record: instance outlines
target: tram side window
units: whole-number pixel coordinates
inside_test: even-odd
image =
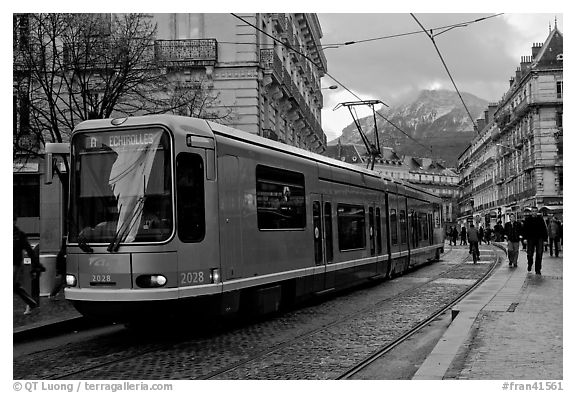
[[[357,205],[353,205],[337,204],[338,235],[339,247],[340,251],[359,249],[365,248],[366,243],[365,210],[363,206]]]
[[[317,265],[322,264],[323,258],[322,251],[322,227],[321,206],[319,201],[314,201],[312,209],[313,211],[313,229],[314,243],[315,261]]]
[[[205,216],[204,193],[204,173],[203,160],[199,155],[190,153],[180,153],[177,158],[176,178],[177,180],[177,205],[178,235],[181,241],[186,242],[199,242],[205,237]]]
[[[407,242],[407,229],[406,214],[405,210],[400,210],[399,214],[400,232],[400,243],[402,244],[406,244]]]
[[[332,212],[331,203],[327,202],[325,204],[324,212],[326,244],[325,243],[326,251],[326,258],[327,262],[333,262],[333,249],[332,218]]]
[[[376,238],[377,254],[381,255],[382,251],[382,235],[381,231],[382,231],[381,221],[381,217],[380,208],[376,208]]]
[[[257,218],[259,229],[303,229],[306,224],[305,187],[305,179],[303,174],[276,168],[258,165],[256,169]]]
[[[428,240],[428,222],[427,220],[428,218],[426,213],[420,213],[420,220],[422,231],[422,240]]]
[[[391,244],[393,245],[397,245],[398,243],[398,237],[397,220],[397,216],[396,209],[390,209],[390,228]]]
[[[418,218],[417,213],[412,210],[410,214],[411,220],[410,218],[411,232],[411,241],[412,247],[417,247],[418,243]]]

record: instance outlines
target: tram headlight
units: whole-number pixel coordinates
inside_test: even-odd
[[[216,284],[220,282],[220,276],[219,269],[215,268],[210,270],[210,275],[211,283],[215,283]]]
[[[167,281],[166,277],[162,275],[153,275],[150,277],[150,281],[153,287],[160,287],[165,285]]]
[[[68,274],[66,276],[66,285],[70,287],[75,287],[77,283],[76,277],[74,275]]]
[[[164,286],[167,282],[167,278],[165,276],[158,274],[153,275],[141,275],[136,278],[136,283],[138,287],[145,288],[156,288]]]

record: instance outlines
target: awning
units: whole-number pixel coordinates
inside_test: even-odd
[[[563,205],[556,205],[552,206],[544,206],[538,210],[542,213],[553,213],[562,212],[563,210]]]

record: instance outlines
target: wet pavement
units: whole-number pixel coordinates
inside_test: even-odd
[[[40,297],[40,306],[32,310],[31,314],[23,315],[26,306],[25,304],[17,295],[13,295],[13,332],[16,333],[35,328],[81,317],[69,301],[65,300],[63,293],[59,293],[53,300],[43,296]]]
[[[542,266],[542,275],[536,275],[533,270],[528,273],[526,253],[521,250],[517,268],[510,267],[506,258],[495,273],[482,285],[457,305],[454,309],[458,314],[436,346],[415,375],[413,379],[500,380],[559,380],[563,378],[563,257],[551,257],[545,251]]]

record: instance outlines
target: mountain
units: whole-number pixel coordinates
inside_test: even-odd
[[[457,93],[446,90],[422,90],[416,97],[398,105],[378,111],[382,116],[376,116],[381,147],[392,147],[398,154],[430,157],[444,160],[447,166],[456,166],[458,156],[464,151],[476,134],[473,129],[472,123]],[[483,118],[489,102],[468,93],[461,93],[464,101],[474,119]],[[341,144],[363,144],[356,125],[351,120],[351,124],[344,128],[340,140]],[[373,115],[359,119],[360,125],[370,141],[374,140]],[[409,138],[383,118],[387,119],[413,139]],[[339,141],[335,139],[329,143],[331,145]]]

